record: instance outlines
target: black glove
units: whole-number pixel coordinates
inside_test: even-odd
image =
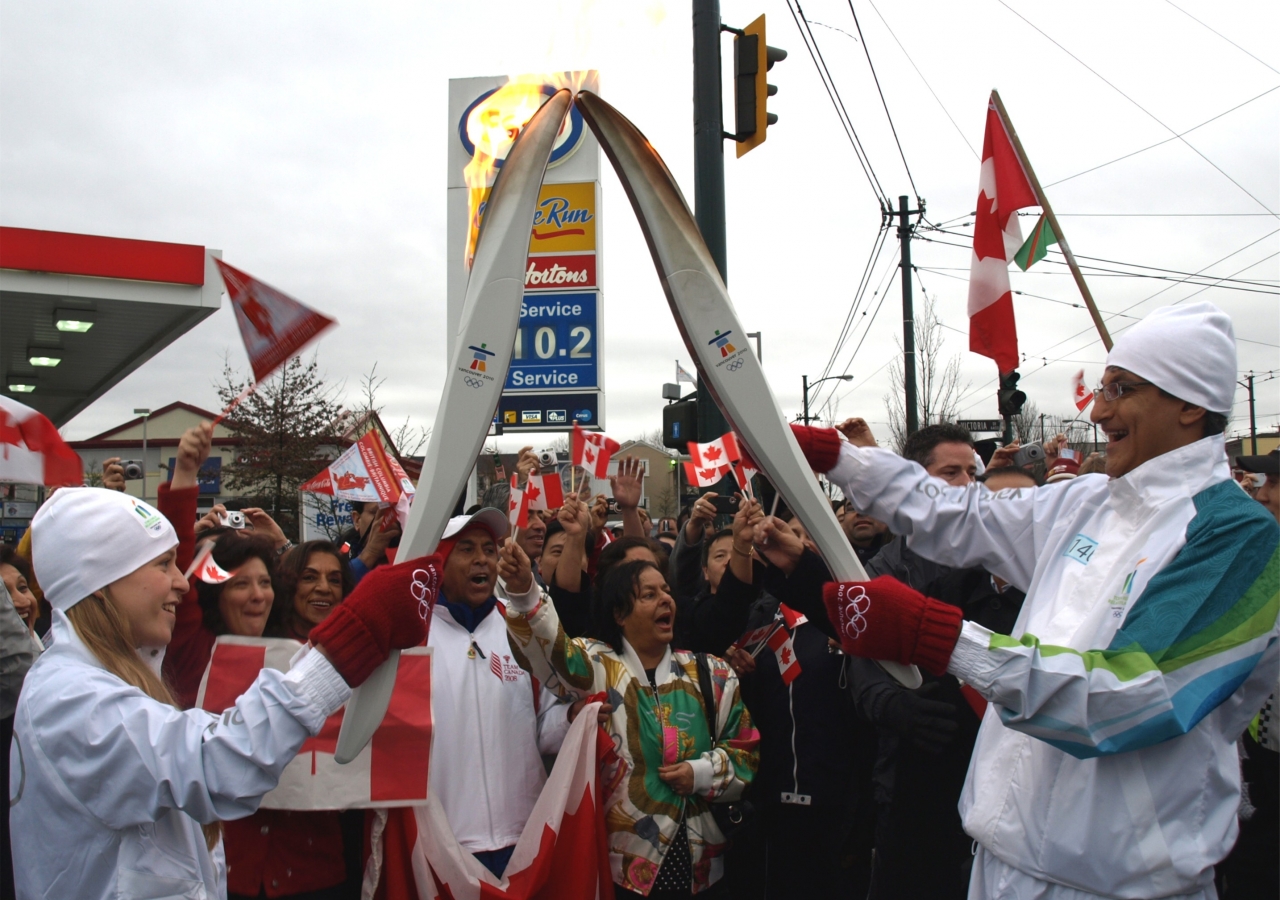
[[[901,688],[888,691],[878,709],[876,719],[877,723],[897,733],[903,741],[909,741],[919,750],[933,754],[939,754],[953,742],[957,728],[957,709],[953,703],[927,699],[941,687],[937,681],[913,691]]]

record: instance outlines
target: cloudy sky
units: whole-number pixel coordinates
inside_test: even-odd
[[[454,128],[445,113],[449,78],[583,68],[600,69],[603,94],[643,129],[692,196],[691,8],[671,0],[439,3],[73,2],[0,0],[0,221],[5,225],[201,244],[341,321],[317,345],[322,368],[352,391],[376,361],[388,419],[431,423],[444,377],[446,149]],[[1115,333],[1159,305],[1195,296],[1221,305],[1236,321],[1242,373],[1280,370],[1280,235],[1280,54],[1274,49],[1280,11],[1275,3],[1145,0],[1048,5],[1018,0],[854,2],[865,45],[845,1],[807,0],[803,11],[884,194],[922,194],[931,221],[963,236],[975,202],[987,94],[998,87],[1076,254],[1095,258],[1088,280]],[[763,332],[764,368],[787,415],[799,413],[802,377],[826,372],[881,223],[878,203],[784,1],[723,0],[723,20],[739,26],[766,12],[770,41],[791,54],[771,72],[779,121],[762,147],[738,161],[727,147],[728,285],[745,327]],[[607,431],[624,439],[660,425],[661,383],[672,380],[675,358],[689,365],[625,196],[607,166],[603,199]],[[1027,274],[1013,271],[1025,388],[1043,412],[1066,413],[1075,371],[1096,382],[1105,355],[1065,267],[1043,263]],[[80,439],[126,419],[134,406],[160,407],[177,399],[216,409],[213,385],[224,354],[245,361],[231,312],[226,306],[98,400],[63,430]],[[860,415],[881,424],[901,312],[891,237],[832,371],[856,376],[814,392],[828,415]],[[995,417],[995,364],[967,352],[967,238],[929,231],[912,247],[920,288],[935,298],[949,354],[962,359],[963,417]],[[1280,424],[1279,378],[1257,385],[1259,429]],[[863,50],[873,60],[911,176],[898,153]],[[1238,279],[1207,289],[1164,270]],[[1230,430],[1248,427],[1242,389]]]

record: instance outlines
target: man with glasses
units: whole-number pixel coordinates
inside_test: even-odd
[[[827,586],[828,604],[847,652],[951,673],[988,702],[960,804],[963,824],[977,844],[970,885],[970,898],[1214,898],[1213,869],[1235,842],[1241,785],[1236,740],[1273,689],[1280,671],[1280,531],[1274,518],[1232,484],[1222,433],[1233,405],[1237,351],[1230,318],[1208,302],[1159,309],[1123,334],[1112,349],[1091,416],[1107,436],[1106,472],[1036,488],[992,493],[981,487],[953,488],[886,451],[843,445],[830,429],[796,429],[813,467],[828,474],[858,508],[887,522],[918,553],[954,567],[980,565],[1028,595],[1011,636],[997,634],[892,579]]]

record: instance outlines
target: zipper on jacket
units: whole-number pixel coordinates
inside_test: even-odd
[[[480,735],[479,747],[482,778],[488,822],[489,837],[492,842],[494,835],[494,830],[490,791],[487,779],[487,765],[485,757],[485,741],[483,731],[483,715],[476,714],[477,729]],[[480,651],[473,632],[468,632],[470,643],[468,651],[468,658],[475,659],[474,653],[479,650],[481,658],[485,658],[482,650]],[[479,678],[473,673],[472,681],[477,713],[481,708],[479,685]]]

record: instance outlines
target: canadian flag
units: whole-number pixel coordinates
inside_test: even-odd
[[[378,872],[381,878],[374,897],[409,900],[611,900],[614,896],[604,815],[605,802],[623,783],[624,776],[608,735],[596,724],[599,703],[590,703],[579,713],[564,739],[551,772],[521,834],[502,877],[495,876],[457,841],[438,800],[433,795],[423,804],[378,813],[370,831],[370,856],[365,873]]]
[[[779,628],[768,641],[768,645],[774,652],[784,684],[789,684],[801,674],[801,666],[796,658],[792,639],[790,633],[784,628]]]
[[[537,474],[529,476],[524,491],[528,501],[528,508],[532,510],[555,510],[564,505],[564,497],[561,477],[557,472],[545,475]]]
[[[700,467],[689,461],[683,463],[685,469],[687,480],[690,484],[699,487],[710,487],[720,482],[730,471],[730,465]]]
[[[776,619],[762,626],[744,633],[734,644],[735,648],[751,651],[753,647],[771,636],[781,625]]]
[[[702,444],[690,441],[688,445],[691,458],[694,464],[699,467],[706,468],[713,466],[722,466],[739,460],[741,456],[735,435],[731,432],[727,432],[719,438],[708,443]]]
[[[612,456],[621,446],[618,442],[600,432],[588,432],[582,429],[575,420],[572,435],[572,465],[581,467],[597,478],[606,478],[608,474],[608,464]]]
[[[1078,410],[1083,411],[1092,401],[1094,396],[1092,391],[1085,387],[1084,369],[1081,369],[1073,378],[1073,400]]]
[[[0,396],[0,481],[60,486],[83,484],[83,467],[81,459],[65,442],[52,422],[41,413],[8,397]]]
[[[256,381],[261,381],[336,321],[325,316],[262,281],[215,258],[231,301]]]
[[[187,578],[194,577],[205,583],[212,584],[220,584],[230,580],[232,574],[221,568],[211,555],[216,543],[212,540],[204,542],[184,577]]]
[[[801,624],[808,622],[807,615],[796,611],[784,604],[779,604],[779,610],[786,624],[787,628],[793,630]]]
[[[285,767],[277,787],[264,796],[261,806],[272,809],[317,810],[399,806],[427,799],[432,727],[430,647],[418,647],[402,651],[387,714],[369,744],[349,764],[340,765],[333,759],[343,716],[343,709],[328,718],[317,736],[306,740],[297,756]],[[254,638],[225,635],[217,638],[199,689],[196,707],[218,714],[233,707],[265,667],[285,672],[303,645],[290,639]]]
[[[395,515],[403,527],[415,492],[415,487],[394,455],[388,453],[376,430],[369,430],[324,470],[298,487],[300,492],[333,495],[344,499],[379,503],[384,509],[394,507]],[[383,529],[390,525],[389,518]]]
[[[993,96],[989,101],[974,229],[974,240],[968,300],[970,323],[970,350],[993,359],[1002,373],[1014,370],[1018,364],[1018,349],[1008,265],[1023,243],[1016,210],[1038,204],[1036,194],[1014,148]]]
[[[530,506],[530,502],[526,492],[518,488],[518,475],[513,473],[510,479],[510,495],[508,505],[508,517],[513,528],[526,528],[528,524],[528,513]]]

